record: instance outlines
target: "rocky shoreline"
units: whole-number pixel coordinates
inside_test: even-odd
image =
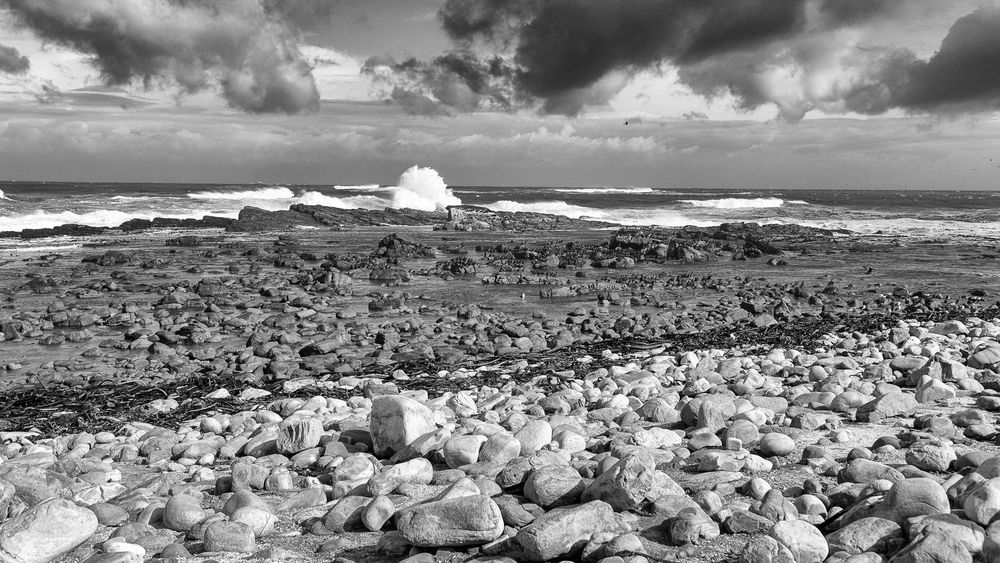
[[[113,233],[139,233],[150,230],[175,229],[223,229],[228,232],[251,232],[282,231],[305,228],[318,228],[337,230],[375,226],[434,226],[440,230],[540,231],[602,228],[616,226],[612,223],[577,219],[539,213],[493,211],[485,208],[470,206],[455,206],[447,212],[432,212],[409,209],[344,209],[314,205],[296,204],[284,211],[270,211],[254,207],[244,207],[236,219],[208,215],[200,219],[178,219],[174,218],[132,219],[114,227],[99,227],[69,224],[49,228],[27,229],[19,231],[0,231],[0,238],[27,240],[63,236],[82,237]]]
[[[1000,405],[997,280],[964,275],[955,265],[995,255],[992,246],[915,244],[791,226],[725,225],[713,228],[607,230],[606,225],[559,219],[497,215],[472,208],[454,214],[336,211],[299,206],[283,213],[246,210],[236,222],[138,237],[122,228],[94,233],[100,248],[17,254],[0,261],[0,282],[8,297],[0,311],[0,440],[0,559],[15,561],[281,560],[294,561],[629,561],[850,562],[993,561],[1000,556],[1000,451],[995,424]]]

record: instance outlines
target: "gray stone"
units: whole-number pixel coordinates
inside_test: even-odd
[[[843,551],[852,554],[857,554],[869,551],[886,554],[892,542],[902,537],[902,529],[899,524],[887,519],[876,517],[869,517],[854,521],[827,536],[827,541],[832,552]]]
[[[276,449],[280,453],[290,456],[317,446],[319,443],[324,431],[322,422],[317,418],[307,418],[290,424],[280,430],[276,439]]]
[[[205,512],[200,505],[199,501],[189,495],[181,494],[168,499],[163,510],[163,523],[165,527],[174,531],[185,532],[189,530],[196,524],[205,518]]]
[[[388,466],[369,480],[368,485],[368,490],[371,495],[388,495],[401,485],[405,483],[419,484],[424,485],[432,482],[434,471],[430,461],[424,458],[417,458],[409,461]]]
[[[569,465],[551,465],[536,469],[529,476],[524,485],[524,493],[525,497],[544,508],[550,508],[578,503],[584,488],[584,482],[578,471]]]
[[[895,483],[890,489],[878,509],[875,515],[903,524],[907,519],[924,515],[948,512],[950,508],[948,497],[943,487],[933,479],[927,478],[910,478]]]
[[[668,476],[644,463],[638,456],[629,455],[603,473],[586,488],[581,497],[583,502],[602,500],[609,504],[617,511],[633,510],[666,494],[684,495],[683,489]]]
[[[758,447],[758,449],[763,456],[783,456],[788,455],[794,452],[796,448],[794,440],[790,437],[782,433],[772,432],[761,437]]]
[[[935,471],[942,472],[948,470],[952,463],[956,461],[957,457],[956,453],[949,443],[938,440],[930,440],[914,443],[907,451],[905,458],[908,463],[920,469],[927,471]]]
[[[609,531],[617,526],[613,508],[607,503],[599,500],[572,507],[558,508],[551,510],[520,530],[516,535],[516,539],[523,549],[527,560],[539,562],[569,556],[583,548],[594,533],[601,531]]]
[[[398,511],[396,518],[396,527],[403,536],[414,545],[420,547],[436,547],[481,545],[497,539],[503,534],[504,524],[500,509],[492,499],[481,495],[455,498],[421,504]]]
[[[787,520],[776,523],[768,534],[787,548],[792,554],[797,563],[822,563],[829,554],[829,547],[826,540],[820,531],[813,525],[802,520]]]
[[[720,528],[701,508],[685,508],[679,512],[677,516],[669,522],[669,534],[672,541],[677,545],[692,544],[698,544],[705,540],[712,540],[720,535]]]
[[[383,395],[372,400],[370,431],[375,453],[381,455],[400,451],[419,437],[434,430],[434,416],[431,410],[416,400],[400,395]]]
[[[917,401],[912,395],[898,391],[892,391],[861,406],[857,410],[857,417],[859,421],[877,423],[894,416],[910,416],[914,414],[919,406]]]
[[[36,505],[0,525],[0,560],[13,563],[46,563],[70,552],[91,537],[98,529],[98,520],[93,512],[70,501],[62,499],[52,499]]]
[[[252,528],[244,523],[224,521],[212,523],[205,531],[204,543],[205,551],[212,552],[252,553],[255,548],[255,539]]]
[[[936,562],[959,563],[973,563],[973,556],[960,541],[947,535],[939,533],[917,536],[897,554],[889,560],[889,563],[913,563]]]

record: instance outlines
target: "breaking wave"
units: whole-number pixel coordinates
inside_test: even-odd
[[[142,219],[151,220],[158,217],[177,219],[200,219],[206,215],[215,215],[235,218],[238,214],[238,210],[228,213],[220,213],[201,210],[182,213],[132,213],[123,211],[103,210],[98,210],[81,213],[68,211],[58,212],[36,211],[21,215],[0,218],[0,231],[21,231],[28,229],[52,228],[57,226],[73,224],[97,227],[116,227],[132,219]]]
[[[774,208],[781,207],[787,204],[808,205],[808,202],[798,200],[786,201],[780,198],[770,197],[764,198],[728,198],[701,200],[684,199],[679,202],[695,207],[718,209],[745,209]]]
[[[188,194],[188,197],[193,199],[214,200],[242,201],[251,200],[269,200],[292,199],[297,195],[290,189],[282,186],[274,186],[254,190],[236,191],[201,191]]]
[[[485,206],[496,211],[521,212],[529,212],[561,215],[577,219],[589,219],[627,225],[654,225],[668,227],[677,227],[689,225],[700,226],[711,226],[719,223],[719,221],[694,219],[683,214],[657,209],[621,209],[607,210],[570,204],[564,201],[550,201],[525,203],[507,200],[502,200]]]
[[[555,188],[550,191],[565,193],[590,194],[646,194],[653,193],[657,190],[647,187],[628,187],[624,188]]]
[[[425,211],[444,211],[449,205],[459,205],[463,202],[448,187],[441,176],[434,168],[414,166],[407,170],[400,176],[398,185],[392,189],[392,208],[407,208]]]

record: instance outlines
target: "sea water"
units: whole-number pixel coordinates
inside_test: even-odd
[[[1000,242],[1000,192],[978,191],[774,189],[752,190],[737,188],[688,188],[667,185],[659,186],[564,187],[510,186],[448,186],[435,169],[414,167],[404,173],[395,185],[350,185],[172,184],[134,183],[14,182],[0,183],[0,231],[16,231],[70,224],[113,227],[131,219],[173,218],[234,217],[247,205],[273,211],[287,209],[295,203],[353,209],[409,208],[444,211],[448,205],[471,204],[502,211],[551,213],[577,218],[589,218],[626,225],[708,226],[726,222],[755,222],[765,224],[796,224],[835,229],[844,229],[863,234],[940,239],[974,239]]]

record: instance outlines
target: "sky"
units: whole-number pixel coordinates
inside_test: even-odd
[[[0,180],[337,184],[393,184],[410,165],[431,166],[451,185],[626,186],[760,188],[1000,189],[1000,0],[329,0],[0,0]]]

